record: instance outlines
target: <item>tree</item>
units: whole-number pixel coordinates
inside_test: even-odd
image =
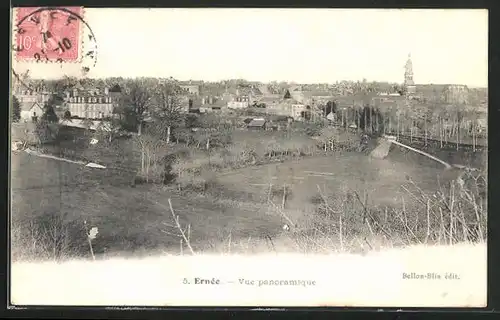
[[[368,105],[365,105],[359,112],[359,128],[366,132],[373,133],[380,133],[384,131],[384,120],[382,114],[379,110]]]
[[[100,121],[100,122],[97,127],[96,130],[97,135],[102,137],[106,139],[110,142],[112,142],[112,139],[120,132],[121,126],[120,121],[117,119],[111,118],[113,119],[111,119],[107,121]]]
[[[291,95],[288,89],[287,89],[284,96],[284,99],[291,99]]]
[[[151,80],[142,78],[131,81],[128,85],[122,98],[121,107],[126,109],[121,112],[126,114],[126,119],[131,120],[135,118],[135,122],[138,134],[141,135],[145,115],[150,107],[153,100],[153,95],[151,90],[154,85]]]
[[[220,147],[226,146],[231,143],[231,136],[228,131],[232,125],[230,124],[231,120],[224,119],[219,115],[213,113],[204,115],[199,119],[200,123],[201,130],[195,135],[195,139],[198,143],[198,145],[204,144],[206,150],[209,150],[211,146]]]
[[[140,150],[141,154],[141,167],[140,171],[141,175],[145,177],[148,183],[152,174],[154,175],[154,178],[161,178],[162,171],[159,175],[156,169],[162,170],[162,168],[157,166],[158,160],[162,159],[167,151],[167,143],[164,128],[161,123],[153,123],[148,125],[143,134],[135,136],[134,139]]]
[[[193,114],[187,114],[184,123],[185,121],[185,127],[188,128],[192,128],[199,127],[200,125],[199,117],[197,115]]]
[[[64,113],[63,118],[64,120],[71,121],[71,116],[72,118],[70,111],[68,110],[67,109]]]
[[[166,129],[166,142],[170,144],[170,137],[172,128],[178,126],[183,119],[181,106],[179,97],[182,89],[174,82],[167,83],[161,84],[156,88],[154,98],[154,107],[151,113],[154,122]]]
[[[19,101],[16,96],[12,96],[12,120],[13,122],[17,122],[20,120],[21,114],[21,106]]]
[[[337,109],[337,106],[335,102],[333,101],[328,101],[324,107],[323,108],[325,118],[328,114],[332,113],[336,113]]]
[[[52,104],[47,103],[44,107],[44,112],[41,118],[41,119],[50,123],[55,123],[59,122],[59,119],[56,113]]]
[[[51,123],[45,119],[41,119],[43,120],[37,122],[35,125],[34,133],[38,144],[42,144],[46,142],[48,142],[55,139],[56,138],[58,133],[59,127],[57,123]]]

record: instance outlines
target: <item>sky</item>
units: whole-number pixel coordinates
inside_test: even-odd
[[[146,9],[102,8],[86,8],[84,18],[95,34],[98,48],[97,64],[89,72],[88,77],[128,77],[145,76],[212,81],[240,78],[257,81],[293,81],[299,83],[332,83],[343,80],[357,80],[403,82],[405,65],[409,52],[413,61],[414,79],[417,84],[465,84],[472,87],[487,87],[488,52],[488,14],[486,10],[430,9],[426,10],[314,9],[189,9],[155,8]],[[31,65],[17,63],[12,67],[19,72],[29,68],[32,76],[50,77],[65,74],[77,74],[75,66]]]

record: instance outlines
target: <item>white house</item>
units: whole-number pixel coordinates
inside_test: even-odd
[[[22,104],[22,108],[20,114],[21,120],[26,122],[39,119],[43,114],[43,109],[41,105],[37,102],[32,103],[34,104]]]
[[[230,109],[241,109],[248,108],[250,104],[250,97],[246,95],[242,95],[244,96],[238,96],[234,97],[234,100],[230,101],[227,102],[227,107]]]

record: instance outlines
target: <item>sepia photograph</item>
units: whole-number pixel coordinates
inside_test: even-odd
[[[139,8],[11,7],[10,182],[9,247],[10,257],[10,306],[214,307],[486,307],[487,297],[488,33],[488,10],[468,9]]]

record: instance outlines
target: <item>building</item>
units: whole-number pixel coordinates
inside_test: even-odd
[[[50,99],[52,95],[50,92],[48,92],[43,84],[32,89],[28,88],[21,83],[15,81],[13,88],[13,94],[19,102],[20,106],[20,117],[22,121],[26,122],[31,121],[35,121],[40,118],[43,114],[44,110],[44,106]]]
[[[231,100],[227,102],[227,107],[230,109],[242,109],[247,108],[250,106],[251,102],[250,96],[246,95],[237,95]]]
[[[265,130],[266,128],[266,120],[262,118],[254,118],[254,119],[250,121],[247,125],[248,130],[249,129],[258,130]]]
[[[35,122],[43,115],[44,111],[43,107],[40,103],[36,102],[32,103],[25,103],[21,104],[21,110],[20,115],[21,121],[28,122],[28,121]]]
[[[184,93],[197,96],[200,95],[200,84],[192,81],[187,81],[189,82],[181,82],[180,81],[179,86],[183,91]]]
[[[212,95],[202,96],[201,101],[202,105],[210,105],[214,104],[217,100],[218,99],[214,96]]]
[[[13,89],[13,94],[18,100],[20,104],[22,110],[26,111],[31,109],[35,103],[39,104],[42,108],[49,101],[52,94],[45,89],[45,87],[38,87],[34,89],[28,89],[22,85],[18,85]]]
[[[279,101],[275,101],[272,103],[266,105],[265,111],[266,113],[278,115],[290,117],[296,120],[303,120],[306,112],[310,111],[310,107],[293,99],[287,99]]]
[[[203,103],[202,98],[195,96],[197,97],[189,96],[186,96],[182,97],[180,102],[182,107],[183,112],[195,113],[199,113],[204,107]]]
[[[294,89],[289,91],[292,99],[304,104],[308,104],[310,105],[315,103],[319,104],[323,104],[334,99],[335,97],[331,92],[314,90],[310,91],[304,91],[299,87],[295,87]]]
[[[256,101],[257,104],[263,104],[267,107],[272,107],[277,104],[278,104],[283,100],[281,95],[273,94],[275,95],[267,95],[262,97],[257,100]]]
[[[89,90],[80,90],[76,88],[66,92],[66,107],[73,118],[98,119],[108,118],[113,116],[114,108],[116,107],[121,95],[121,88],[117,85],[116,85],[110,89],[106,88],[102,90],[97,89]]]
[[[224,101],[220,100],[216,100],[212,103],[204,106],[214,111],[221,110],[225,110],[227,109],[227,105]]]
[[[405,91],[408,96],[414,95],[416,92],[416,88],[413,77],[413,67],[411,58],[411,54],[408,54],[408,59],[405,65],[404,82],[404,87]]]

